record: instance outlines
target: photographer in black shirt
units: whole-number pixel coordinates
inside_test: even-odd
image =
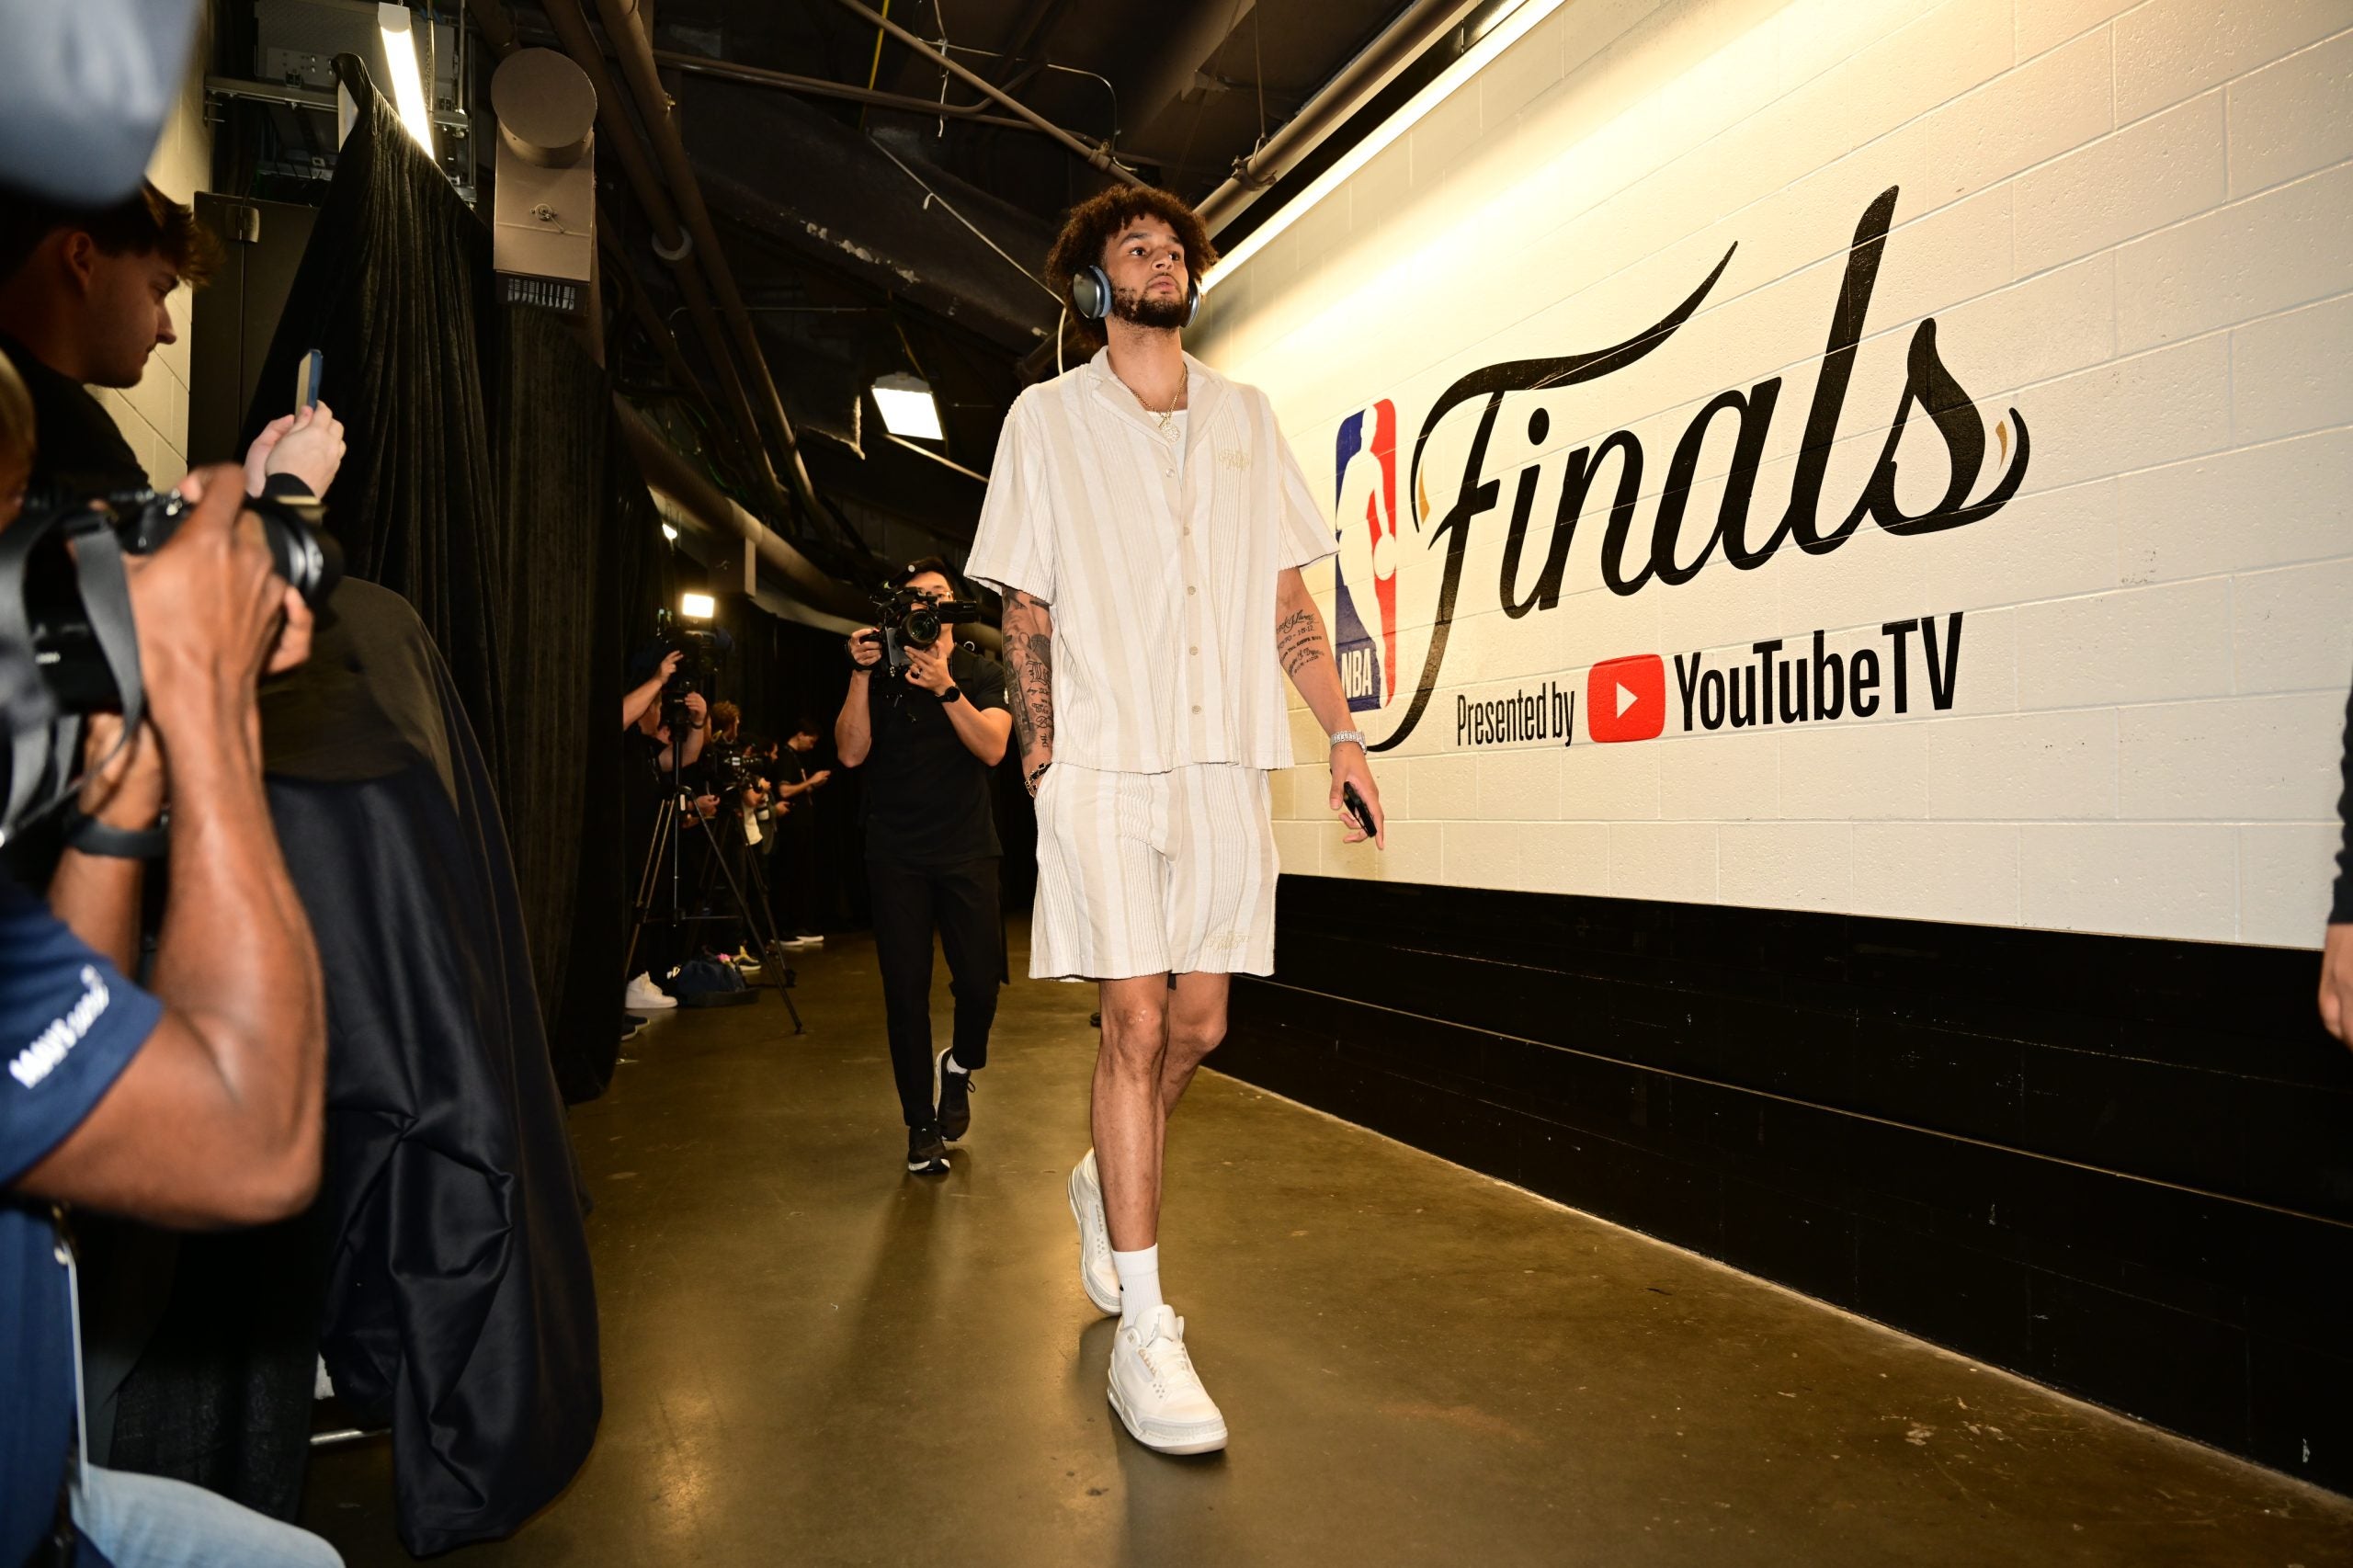
[[[1011,729],[1002,666],[954,643],[951,627],[930,624],[931,638],[918,640],[926,619],[955,611],[955,592],[945,561],[933,556],[909,564],[897,577],[891,636],[870,627],[851,637],[852,680],[835,728],[841,766],[863,769],[866,850],[878,961],[883,982],[890,1051],[909,1138],[907,1170],[932,1175],[949,1170],[946,1143],[969,1130],[972,1074],[985,1066],[988,1039],[1006,968],[997,873],[1001,849],[995,829],[988,774],[1005,755]],[[946,953],[955,1001],[953,1043],[933,1056],[929,1006],[934,931]]]

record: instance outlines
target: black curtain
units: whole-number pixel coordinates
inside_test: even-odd
[[[414,606],[449,667],[505,805],[516,803],[506,765],[503,586],[520,552],[502,521],[483,369],[502,360],[489,233],[348,58],[339,62],[359,109],[282,314],[246,422],[245,441],[278,414],[301,356],[315,347],[326,356],[321,392],[346,426],[348,452],[330,495],[329,526],[343,544],[348,574],[392,589]]]
[[[617,1053],[620,949],[594,931],[610,929],[620,875],[619,838],[608,813],[620,791],[619,536],[614,458],[629,469],[618,481],[624,489],[634,472],[617,446],[606,379],[567,324],[543,312],[516,307],[502,312],[494,408],[501,546],[507,559],[504,583],[499,692],[507,744],[496,777],[507,820],[535,972],[561,1086],[568,1101],[595,1097],[608,1081]],[[582,930],[582,903],[596,905],[597,926]]]
[[[619,839],[603,820],[619,790],[618,720],[629,535],[651,505],[613,427],[609,382],[564,323],[533,308],[501,303],[487,231],[348,59],[337,62],[361,108],[281,317],[246,425],[248,437],[282,411],[272,390],[291,384],[296,361],[312,347],[324,350],[324,395],[346,426],[349,452],[329,498],[329,527],[343,543],[349,575],[390,588],[410,601],[442,655],[484,759],[511,853],[549,1046],[567,1100],[594,1097],[608,1083],[616,1056],[620,949],[609,937],[620,878]]]

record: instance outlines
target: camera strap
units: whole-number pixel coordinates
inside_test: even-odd
[[[0,641],[30,650],[33,641],[25,596],[27,565],[36,548],[57,528],[68,526],[77,576],[91,632],[120,696],[124,725],[113,750],[90,771],[102,771],[135,735],[144,714],[143,687],[121,542],[100,513],[54,514],[0,533]],[[5,812],[0,815],[1,842],[76,793],[85,777],[74,773],[83,729],[78,719],[68,717],[22,730],[9,736],[10,770]],[[55,780],[52,791],[34,804],[44,781]]]

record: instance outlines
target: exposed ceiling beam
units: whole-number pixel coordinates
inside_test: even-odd
[[[1296,114],[1251,154],[1235,162],[1233,176],[1195,206],[1197,213],[1213,234],[1245,210],[1375,94],[1485,0],[1415,0],[1404,13],[1342,68]]]
[[[858,0],[836,0],[840,6],[878,27],[921,57],[926,59],[1070,149],[1097,169],[1130,186],[1141,186],[1145,182],[1119,164],[1107,144],[1092,145],[1057,125],[911,32]],[[616,0],[600,0],[601,4],[613,4]]]
[[[714,76],[803,94],[972,123],[1033,132],[1038,128],[1014,117],[991,114],[979,106],[944,104],[905,95],[861,88],[854,85],[671,51],[656,51],[654,56],[660,64],[689,74]]]
[[[702,198],[699,184],[673,117],[675,104],[660,82],[642,16],[624,0],[597,0],[599,13],[635,99],[637,110],[668,180],[689,234],[702,253],[700,260],[745,358],[751,389],[758,393],[753,408],[782,448],[783,473],[804,509],[808,527],[813,531],[834,517],[818,498],[799,449],[798,440]]]
[[[759,426],[722,327],[665,186],[652,167],[643,142],[628,117],[621,90],[612,79],[577,0],[543,0],[543,9],[568,53],[587,75],[597,97],[601,148],[615,153],[653,233],[655,252],[669,263],[721,386],[726,406],[734,420],[767,499],[780,518],[791,509],[760,437]]]

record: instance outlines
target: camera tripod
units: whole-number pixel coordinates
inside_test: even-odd
[[[733,824],[734,844],[730,846],[697,811],[683,787],[675,783],[660,810],[660,818],[642,869],[633,909],[633,925],[622,971],[631,972],[639,941],[648,925],[695,925],[738,920],[758,944],[762,962],[757,985],[774,984],[790,1017],[796,1035],[806,1030],[790,994],[797,978],[789,962],[789,954],[767,917],[767,888],[754,858],[746,857],[742,869],[761,893],[756,904],[746,899],[744,883],[729,862],[729,852],[747,849],[739,823]],[[690,904],[694,909],[705,908],[715,877],[724,879],[733,907],[733,914],[688,914],[688,903],[680,899],[680,853],[688,831],[701,829],[709,850]],[[669,881],[669,897],[657,916],[656,900],[665,871]],[[722,807],[722,817],[733,816]]]

